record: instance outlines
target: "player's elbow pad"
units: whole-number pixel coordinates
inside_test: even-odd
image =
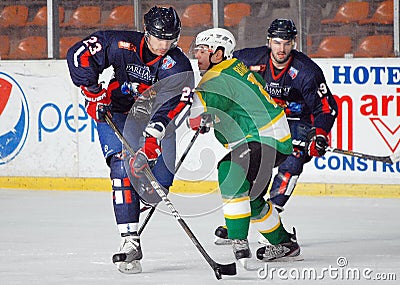
[[[145,129],[145,133],[150,136],[154,137],[160,141],[164,138],[165,134],[165,129],[164,125],[160,122],[150,122]]]

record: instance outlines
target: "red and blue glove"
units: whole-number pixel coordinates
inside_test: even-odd
[[[308,152],[309,156],[321,157],[322,156],[326,153],[326,148],[329,146],[328,141],[327,134],[324,130],[320,128],[316,128],[315,130],[315,134],[312,135],[308,146]]]
[[[211,115],[209,114],[203,114],[193,118],[187,118],[189,119],[187,121],[189,126],[192,130],[197,131],[200,127],[200,133],[203,134],[204,134],[210,131],[211,124],[212,122]]]
[[[131,95],[136,98],[137,97],[144,93],[147,89],[152,87],[143,83],[129,82],[124,82],[121,87],[121,92],[125,95]]]
[[[161,154],[162,150],[158,140],[155,137],[149,136],[145,138],[145,142],[142,148],[139,149],[134,156],[130,158],[129,163],[130,169],[133,176],[138,178],[141,177],[141,173],[145,167],[149,166],[149,164],[154,164],[157,159]]]
[[[104,121],[104,117],[106,112],[110,110],[111,99],[111,95],[107,91],[106,89],[102,88],[101,84],[97,85],[88,87],[80,86],[81,91],[85,98],[85,107],[86,111],[96,122],[100,122]]]

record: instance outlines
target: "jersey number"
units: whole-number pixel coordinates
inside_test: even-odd
[[[321,83],[317,92],[320,98],[322,98],[328,93],[328,89],[326,84],[325,83]]]
[[[91,55],[93,55],[102,50],[102,46],[101,45],[98,41],[98,38],[94,36],[93,36],[88,39],[82,42],[88,47],[88,49]]]
[[[187,87],[184,87],[182,90],[182,94],[180,100],[180,101],[193,103],[193,99],[192,92],[191,88]]]

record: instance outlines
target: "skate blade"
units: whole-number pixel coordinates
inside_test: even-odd
[[[270,260],[261,260],[264,262],[290,262],[303,261],[304,259],[305,258],[301,255],[296,255],[298,256],[288,256],[274,259]]]
[[[141,273],[142,271],[140,260],[134,260],[131,262],[116,262],[115,264],[120,272],[126,274],[134,274]]]
[[[231,240],[229,239],[225,239],[217,237],[216,237],[214,241],[214,244],[217,245],[231,245]]]
[[[261,266],[259,262],[256,263],[252,262],[251,263],[252,259],[250,258],[242,258],[237,261],[241,264],[241,266],[247,271],[255,271],[260,270],[258,269],[262,267]]]

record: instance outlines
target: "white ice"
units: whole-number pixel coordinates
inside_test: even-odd
[[[280,262],[268,263],[268,267],[254,259],[250,264],[265,269],[261,273],[269,276],[262,276],[256,271],[245,271],[239,265],[237,276],[225,276],[217,282],[213,272],[181,227],[164,205],[151,219],[141,238],[144,257],[142,263],[143,273],[134,275],[126,275],[118,272],[110,259],[119,244],[119,237],[114,221],[110,192],[84,192],[4,190],[0,191],[0,284],[97,284],[264,284],[359,284],[399,284],[400,274],[400,199],[378,199],[293,196],[282,215],[283,222],[289,231],[295,225],[304,261],[285,263]],[[212,258],[222,264],[234,262],[231,246],[217,246],[213,244],[213,230],[223,222],[219,196],[215,194],[195,197],[189,196],[169,195],[174,205]],[[252,229],[249,234],[253,255],[258,247],[258,236]],[[385,281],[369,280],[377,277],[391,279],[396,277],[396,281]],[[347,265],[340,267],[337,262],[347,260]],[[354,280],[359,272],[361,281]]]

